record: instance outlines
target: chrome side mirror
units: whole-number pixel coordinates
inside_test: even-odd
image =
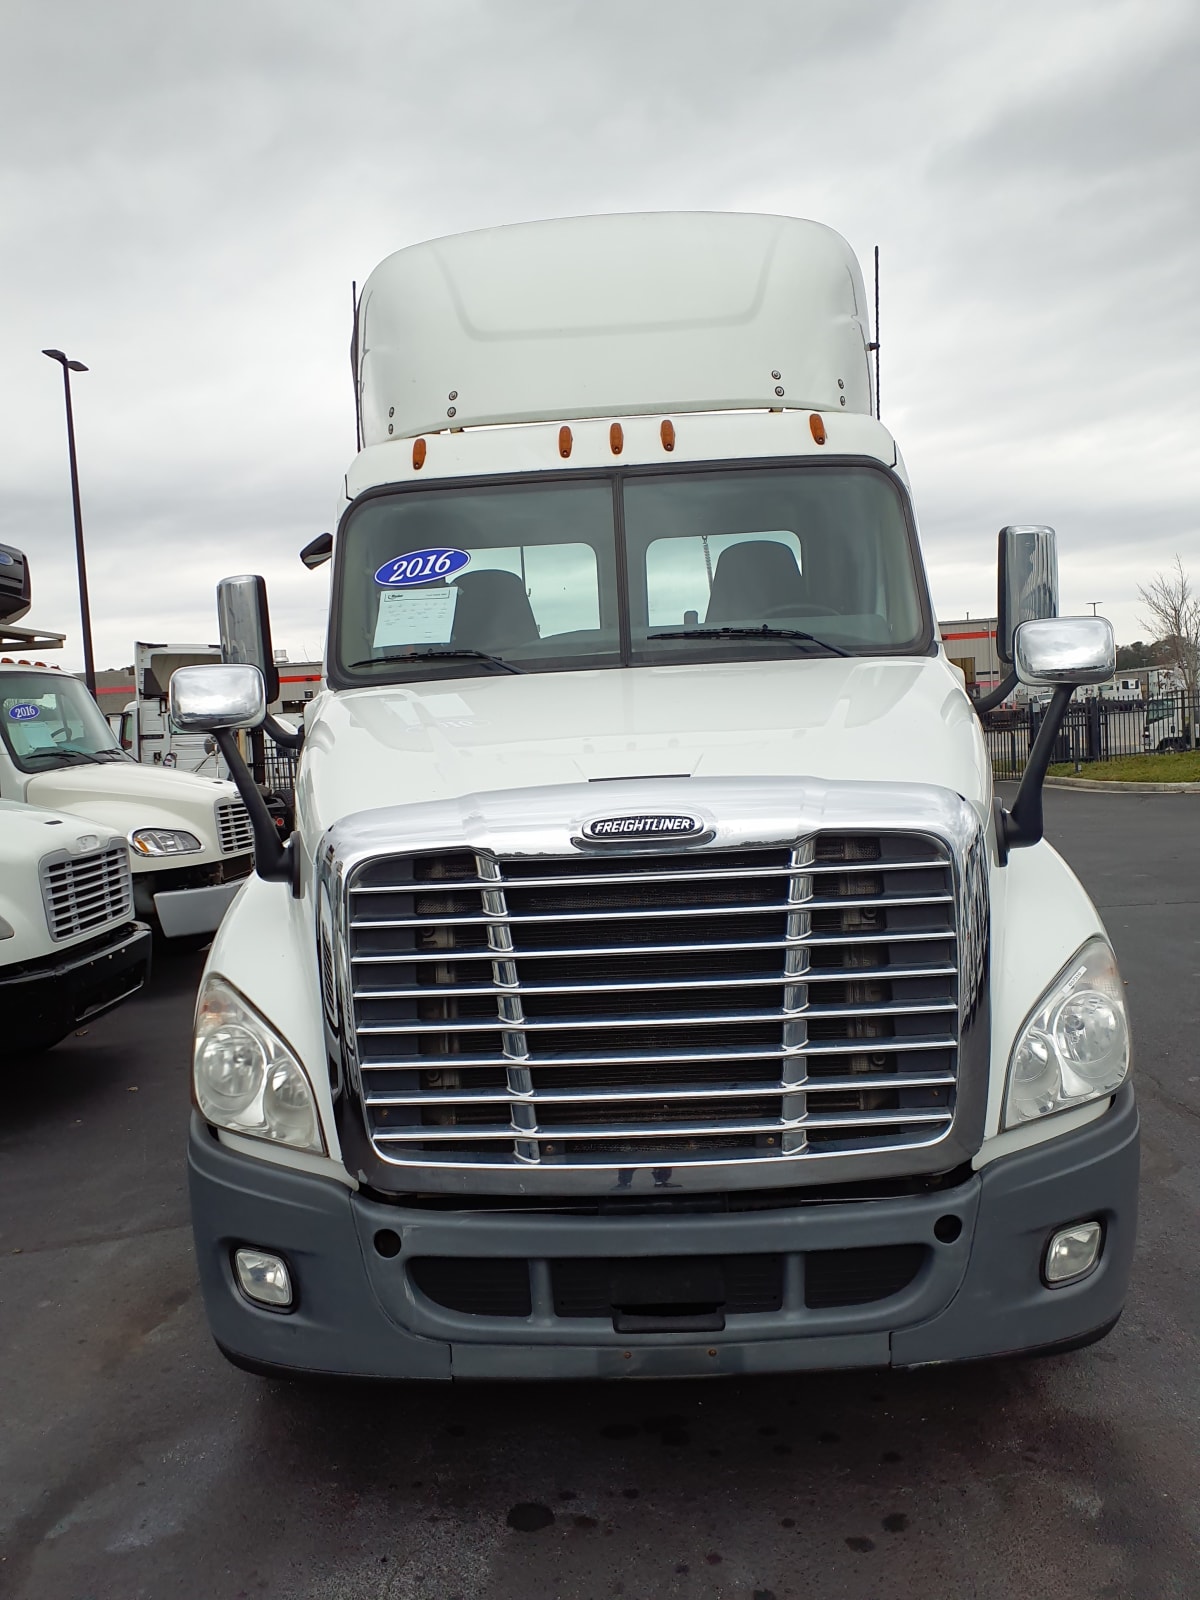
[[[258,668],[264,679],[267,704],[277,701],[279,693],[279,677],[272,646],[270,622],[265,580],[259,575],[242,575],[221,580],[217,589],[217,608],[223,662],[250,666]]]
[[[183,731],[215,732],[259,725],[266,715],[265,688],[262,675],[257,666],[220,664],[179,668],[171,677],[169,694],[171,719]]]
[[[1006,665],[1014,662],[1014,636],[1018,627],[1025,622],[1057,617],[1059,604],[1058,564],[1055,530],[1044,526],[1009,526],[1000,530],[998,548],[997,655]]]
[[[1082,617],[1051,618],[1024,622],[1015,631],[1013,647],[1015,668],[1020,682],[1031,687],[1076,686],[1103,682],[1112,677],[1116,667],[1116,646],[1112,626],[1106,618]]]

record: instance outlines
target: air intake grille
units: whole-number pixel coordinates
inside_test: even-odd
[[[253,833],[248,813],[241,799],[225,799],[216,803],[216,819],[220,848],[224,854],[237,854],[250,851],[253,846]]]
[[[132,916],[132,879],[127,846],[121,841],[114,841],[105,848],[74,857],[64,853],[42,858],[39,871],[43,899],[49,931],[56,942],[98,930],[112,923],[127,920]]]
[[[354,1028],[368,1131],[380,1156],[401,1163],[627,1167],[631,1163],[753,1160],[928,1145],[947,1134],[953,1118],[958,1039],[958,1001],[953,877],[948,850],[924,834],[821,834],[774,849],[506,860],[465,852],[382,858],[365,863],[351,878],[349,928]]]

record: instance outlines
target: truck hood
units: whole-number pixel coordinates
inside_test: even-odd
[[[188,773],[127,762],[108,762],[101,764],[81,764],[31,776],[25,790],[28,803],[91,819],[126,837],[134,829],[152,827],[184,829],[198,836],[204,847],[203,853],[151,862],[134,861],[135,870],[196,864],[221,856],[216,832],[215,805],[220,799],[237,797],[233,784]]]
[[[978,720],[957,676],[943,659],[842,659],[836,658],[480,677],[323,694],[311,707],[298,791],[300,824],[310,850],[330,823],[353,812],[515,788],[646,777],[788,776],[937,785],[964,796],[984,817],[991,798],[991,769]]]

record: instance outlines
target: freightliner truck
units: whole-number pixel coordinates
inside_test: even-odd
[[[252,832],[246,810],[232,783],[206,776],[140,765],[126,753],[82,680],[35,657],[62,646],[64,636],[17,625],[30,605],[30,573],[23,553],[12,546],[0,546],[0,697],[0,800],[75,814],[124,839],[132,867],[135,910],[159,937],[177,947],[206,944],[251,867]]]
[[[212,945],[196,1012],[190,1178],[198,1267],[214,1337],[231,1360],[257,1370],[420,1379],[724,1374],[939,1362],[1081,1346],[1110,1330],[1123,1307],[1134,1237],[1138,1148],[1124,988],[1104,926],[1073,873],[1042,836],[1041,781],[1073,688],[1112,673],[1113,633],[1104,619],[1059,617],[1053,531],[1021,526],[1000,533],[1001,653],[1017,679],[1052,698],[1015,802],[999,801],[977,715],[938,642],[904,461],[877,413],[864,283],[852,251],[825,226],[774,216],[645,215],[584,218],[479,231],[399,250],[374,271],[359,301],[352,356],[361,446],[345,477],[337,531],[307,547],[307,564],[333,558],[326,686],[305,710],[294,835],[281,845],[236,753],[233,730],[262,723],[275,685],[262,579],[230,578],[217,591],[225,664],[180,670],[171,683],[176,724],[215,735],[252,813],[257,868]]]

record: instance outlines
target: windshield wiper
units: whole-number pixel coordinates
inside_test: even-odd
[[[46,749],[29,752],[22,758],[26,761],[48,759],[58,762],[74,760],[103,764],[99,756],[93,753],[73,748],[64,748],[51,750]]]
[[[689,629],[651,634],[647,636],[649,640],[720,638],[782,640],[809,643],[832,655],[849,658],[851,652],[808,633],[798,630],[772,627],[765,624],[758,628],[736,626]]]
[[[398,651],[356,661],[349,664],[351,670],[376,664],[405,663],[434,659],[453,659],[457,658],[482,660],[511,673],[522,673],[524,669],[491,654],[470,648],[451,648],[446,649]]]

